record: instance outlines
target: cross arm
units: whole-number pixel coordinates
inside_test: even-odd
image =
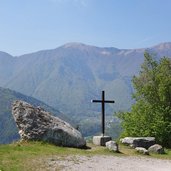
[[[101,104],[102,100],[91,100],[92,104],[94,102],[98,103],[99,101]]]
[[[106,100],[103,102],[108,103],[115,103],[115,101],[111,100]]]
[[[102,103],[104,101],[100,100],[91,100],[91,102]],[[111,100],[105,100],[104,103],[115,103],[115,101]]]

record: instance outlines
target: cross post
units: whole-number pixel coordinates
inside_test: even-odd
[[[105,100],[105,91],[102,91],[102,100],[93,100],[90,102],[101,103],[102,105],[102,120],[101,118],[102,126],[102,134],[104,137],[105,131],[105,103],[115,103],[115,101],[111,100]]]

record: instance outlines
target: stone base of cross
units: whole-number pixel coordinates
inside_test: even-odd
[[[103,136],[93,136],[93,144],[100,146],[106,146],[106,142],[107,142],[113,139],[109,136],[105,136],[101,135]]]

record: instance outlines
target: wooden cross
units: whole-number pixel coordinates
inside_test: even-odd
[[[115,101],[109,100],[105,100],[105,91],[102,91],[102,100],[93,100],[90,102],[101,103],[102,105],[102,121],[101,119],[102,123],[102,134],[104,137],[105,131],[105,103],[115,103]]]

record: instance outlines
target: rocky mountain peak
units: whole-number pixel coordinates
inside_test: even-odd
[[[83,50],[87,50],[98,49],[98,47],[94,46],[81,43],[77,42],[73,42],[65,44],[61,47],[65,49],[70,49]]]
[[[166,43],[161,43],[153,47],[156,49],[160,50],[164,50],[171,49],[171,42],[164,42]]]

